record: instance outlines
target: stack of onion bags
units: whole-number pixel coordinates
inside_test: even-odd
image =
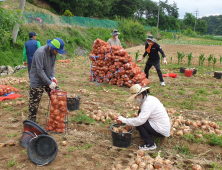
[[[0,85],[0,95],[8,94],[9,93],[13,92],[17,93],[19,90],[19,89],[12,87],[8,85]]]
[[[65,117],[67,113],[67,96],[63,95],[59,92],[55,93],[51,93],[51,99],[50,112],[50,116],[48,120],[46,129],[47,131],[64,132],[65,130]]]
[[[90,55],[89,54],[89,59],[92,61],[91,74],[89,78],[89,81],[95,81],[98,83],[103,83],[101,82],[108,83],[114,85],[116,85],[120,87],[124,85],[130,87],[135,84],[139,84],[142,86],[147,86],[150,82],[146,77],[145,73],[142,72],[141,68],[136,65],[132,60],[132,58],[127,52],[127,51],[120,46],[117,45],[111,46],[106,42],[105,42],[100,39],[96,39],[93,46],[93,49]]]

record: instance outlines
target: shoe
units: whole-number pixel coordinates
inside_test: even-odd
[[[155,143],[151,144],[145,144],[138,147],[138,149],[146,151],[147,150],[155,150],[157,147]]]
[[[165,86],[165,82],[161,82],[161,86]]]

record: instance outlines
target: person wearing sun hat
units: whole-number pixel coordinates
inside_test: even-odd
[[[164,137],[169,137],[170,135],[170,127],[171,129],[170,121],[169,117],[162,103],[155,97],[150,95],[149,87],[143,87],[138,84],[134,84],[130,89],[131,94],[133,94],[126,100],[129,101],[135,99],[136,102],[141,104],[138,112],[138,116],[134,118],[125,118],[121,116],[117,116],[117,120],[128,125],[132,126],[136,126],[136,128],[139,132],[141,137],[144,141],[145,143],[137,148],[144,150],[153,150],[157,148],[157,147],[154,141],[151,136]]]
[[[114,29],[112,33],[111,34],[113,37],[108,40],[107,43],[109,43],[110,46],[117,45],[121,46],[121,43],[119,39],[118,38],[119,33],[120,34],[117,29]]]
[[[146,75],[146,78],[150,77],[149,76],[149,71],[152,66],[154,66],[155,67],[161,83],[161,86],[165,86],[165,83],[163,79],[162,73],[160,69],[160,57],[158,52],[160,52],[161,53],[164,60],[165,65],[167,65],[167,63],[165,55],[162,49],[159,44],[157,44],[155,39],[154,39],[153,35],[149,35],[147,39],[146,37],[147,42],[145,46],[145,52],[142,58],[137,61],[138,62],[142,61],[146,56],[148,54],[149,57],[145,67],[145,69],[144,71]]]
[[[52,40],[47,40],[47,44],[37,49],[33,57],[32,66],[30,72],[30,82],[29,103],[29,114],[28,119],[34,121],[36,121],[36,115],[41,98],[42,95],[44,91],[45,90],[48,94],[50,98],[50,94],[51,90],[56,88],[57,86],[57,81],[55,77],[55,64],[56,56],[59,52],[59,54],[64,54],[65,53],[64,46],[64,42],[61,38],[56,38]]]

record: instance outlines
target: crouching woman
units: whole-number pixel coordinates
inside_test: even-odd
[[[134,118],[125,118],[121,116],[118,117],[117,120],[121,121],[126,124],[132,126],[136,126],[136,127],[145,143],[143,145],[139,146],[139,149],[144,150],[155,150],[157,147],[154,141],[151,136],[164,137],[169,137],[170,135],[170,127],[171,129],[170,121],[169,117],[162,103],[155,97],[150,95],[150,93],[148,89],[149,87],[142,88],[139,84],[134,84],[130,89],[130,91],[132,95],[128,100],[128,101],[134,98],[136,102],[140,103],[140,110],[139,108],[138,116]]]

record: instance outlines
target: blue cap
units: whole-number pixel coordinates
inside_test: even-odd
[[[34,32],[32,30],[29,34],[29,37],[32,38],[34,36],[39,35]]]
[[[66,53],[64,49],[63,50],[64,46],[64,41],[63,40],[59,38],[56,38],[52,40],[47,40],[47,44],[51,49],[55,50],[59,53],[62,54]]]

